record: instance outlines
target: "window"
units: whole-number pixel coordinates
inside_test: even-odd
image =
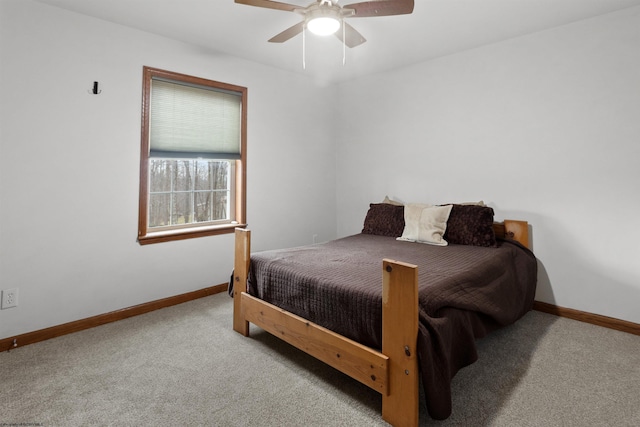
[[[138,241],[142,244],[153,243],[233,232],[235,227],[245,225],[246,166],[246,88],[148,67],[144,67],[144,73]]]
[[[161,227],[187,225],[202,223],[227,223],[235,217],[235,210],[229,202],[233,197],[234,161],[225,160],[159,159],[150,158],[149,171],[149,200],[148,225],[150,229]]]

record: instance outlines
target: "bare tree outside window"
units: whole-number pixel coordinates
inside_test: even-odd
[[[230,185],[231,166],[229,161],[223,160],[188,160],[166,159],[150,159],[149,224],[150,228],[225,220],[229,220],[230,214],[229,203],[231,190]]]

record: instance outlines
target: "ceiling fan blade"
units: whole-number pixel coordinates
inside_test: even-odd
[[[304,21],[303,21],[287,29],[275,36],[268,40],[270,42],[277,43],[281,43],[286,41],[301,33],[304,28]]]
[[[343,40],[343,33],[340,29],[335,33],[336,37],[342,41],[350,48],[355,47],[365,42],[366,40],[357,30],[347,23],[343,21],[345,36],[345,40]]]
[[[279,2],[267,0],[235,0],[235,3],[240,4],[279,10],[288,11],[293,11],[297,9],[301,9],[300,6],[293,5],[286,3]]]
[[[351,9],[355,10],[355,14],[351,17],[361,17],[384,16],[407,14],[412,14],[414,7],[414,0],[375,0],[371,1],[366,1],[343,6],[344,9]]]

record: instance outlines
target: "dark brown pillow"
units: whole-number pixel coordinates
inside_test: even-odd
[[[379,203],[377,204],[371,204],[366,216],[362,233],[384,236],[394,237],[398,237],[402,235],[405,226],[404,217],[404,206],[393,205],[386,203]]]
[[[491,207],[472,205],[458,205],[454,204],[447,222],[447,228],[444,235],[444,239],[451,244],[471,245],[487,247],[496,247],[496,240],[493,228],[494,216],[494,212]]]

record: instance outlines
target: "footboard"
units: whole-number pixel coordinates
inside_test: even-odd
[[[382,314],[383,336],[382,352],[376,351],[272,305],[249,295],[246,291],[250,256],[250,230],[236,228],[236,235],[234,273],[234,330],[245,336],[249,336],[249,321],[368,386],[382,394],[382,417],[392,425],[418,426],[419,375],[417,353],[418,315],[418,274],[416,266],[386,259],[382,261],[383,310]]]

